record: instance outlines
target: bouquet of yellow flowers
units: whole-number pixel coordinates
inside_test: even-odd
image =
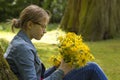
[[[61,59],[64,59],[65,62],[68,63],[73,66],[77,68],[81,66],[83,66],[89,61],[93,60],[94,58],[94,57],[90,52],[90,50],[88,46],[83,42],[82,37],[81,35],[77,35],[74,33],[70,32],[68,33],[64,36],[62,36],[58,37],[59,42],[58,45],[59,50],[60,54],[60,55],[56,57],[57,56],[52,56],[51,60],[52,60],[54,65],[56,65],[60,64]]]

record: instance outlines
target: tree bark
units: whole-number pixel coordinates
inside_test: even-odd
[[[7,62],[3,56],[3,51],[0,45],[0,80],[19,80],[17,78],[12,71],[11,71],[9,66]]]
[[[81,34],[85,40],[95,41],[98,40],[102,40],[106,39],[113,38],[116,33],[116,31],[119,32],[120,30],[119,25],[120,25],[119,21],[120,17],[120,10],[117,9],[120,7],[120,0],[68,0],[68,4],[67,4],[65,12],[60,24],[60,28],[61,28],[66,31],[75,32],[77,34]]]

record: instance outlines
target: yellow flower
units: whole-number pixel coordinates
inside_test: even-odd
[[[90,50],[88,46],[83,42],[82,37],[81,35],[76,35],[75,33],[69,32],[64,36],[60,36],[59,39],[58,37],[59,43],[58,45],[61,58],[63,58],[65,61],[66,62],[70,64],[71,66],[75,66],[77,68],[81,66],[87,65],[86,64],[87,62],[92,60],[95,59],[94,57],[90,52]],[[56,65],[60,64],[60,61],[58,60],[61,60],[56,58],[58,57],[55,57],[51,60],[55,63],[53,64]]]
[[[61,62],[61,56],[59,55],[57,56],[51,56],[50,61],[52,61],[52,64],[55,66],[59,66]]]

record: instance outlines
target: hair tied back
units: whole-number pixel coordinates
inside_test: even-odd
[[[13,19],[12,22],[12,30],[14,33],[14,28],[20,28],[21,27],[21,23],[20,19]]]

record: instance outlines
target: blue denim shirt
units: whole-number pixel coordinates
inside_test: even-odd
[[[46,71],[45,70],[44,66],[39,59],[37,55],[36,49],[35,48],[31,41],[27,36],[21,29],[18,33],[13,39],[7,49],[6,54],[5,52],[4,56],[8,62],[12,71],[16,74],[19,80],[40,80],[41,76],[42,78],[43,76],[44,80],[62,80],[63,74],[64,74],[63,71],[58,69],[59,70],[55,70],[55,68],[54,67]]]

